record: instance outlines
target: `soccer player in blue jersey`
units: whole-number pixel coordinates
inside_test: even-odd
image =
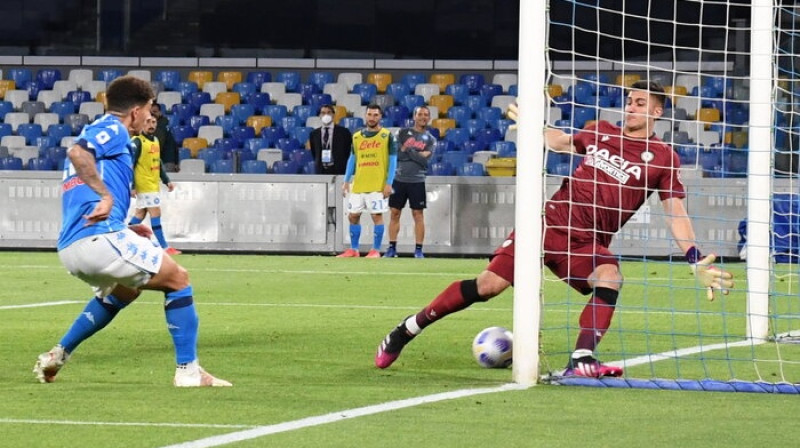
[[[39,356],[33,370],[40,383],[53,382],[56,375],[79,344],[103,328],[145,289],[162,291],[165,295],[165,311],[168,329],[173,339],[177,361],[174,385],[179,387],[232,386],[229,382],[214,377],[199,367],[197,355],[198,318],[193,301],[193,294],[187,271],[150,240],[153,231],[141,224],[126,226],[124,221],[129,208],[133,175],[131,135],[139,134],[151,114],[149,110],[155,95],[148,82],[125,75],[113,81],[106,90],[107,113],[83,129],[67,153],[62,186],[62,226],[57,245],[60,260],[70,273],[92,286],[95,294],[56,346]]]

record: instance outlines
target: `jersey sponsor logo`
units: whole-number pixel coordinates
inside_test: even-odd
[[[595,145],[589,145],[586,147],[588,156],[585,162],[586,166],[592,166],[616,179],[621,183],[626,184],[631,176],[640,181],[642,173],[641,167],[628,161],[618,154],[611,155],[607,149],[599,148]]]
[[[369,139],[371,140],[363,140],[360,144],[358,149],[360,150],[375,149],[380,148],[382,143],[382,141],[374,139]]]
[[[380,165],[381,164],[377,161],[369,161],[365,162],[362,162],[358,163],[358,167],[370,167],[374,166],[376,167]]]
[[[65,192],[70,190],[78,186],[83,185],[84,185],[84,182],[78,177],[76,176],[66,180],[62,185],[62,191]]]

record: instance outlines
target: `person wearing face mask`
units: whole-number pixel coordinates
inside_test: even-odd
[[[327,104],[320,107],[320,118],[323,126],[312,131],[309,140],[309,146],[314,158],[316,169],[316,174],[328,174],[341,175],[345,174],[348,159],[352,143],[352,134],[347,128],[334,124],[333,119],[335,111],[333,105]]]

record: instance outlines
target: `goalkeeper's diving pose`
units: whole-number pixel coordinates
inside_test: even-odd
[[[621,376],[624,369],[599,362],[593,352],[610,326],[623,280],[617,257],[609,250],[613,235],[634,215],[652,193],[657,191],[665,211],[668,227],[709,300],[713,300],[715,291],[727,294],[733,283],[731,274],[714,266],[715,255],[702,256],[695,242],[695,234],[684,204],[685,192],[679,173],[680,162],[676,153],[653,134],[655,120],[662,115],[665,101],[664,89],[658,83],[641,80],[633,83],[628,93],[623,128],[599,120],[573,136],[555,128],[545,130],[545,143],[552,151],[583,154],[585,158],[545,205],[543,249],[545,265],[561,279],[582,294],[590,297],[579,318],[580,331],[563,375],[592,377]],[[486,269],[475,278],[452,283],[421,311],[404,319],[379,345],[375,359],[376,367],[387,368],[397,359],[405,345],[432,323],[452,313],[466,308],[476,302],[487,301],[512,285],[514,274],[514,235],[513,231],[494,253]],[[513,105],[509,111],[510,118],[516,118],[517,108]]]

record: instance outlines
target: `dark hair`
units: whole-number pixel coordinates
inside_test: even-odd
[[[370,104],[366,106],[366,107],[367,110],[371,109],[376,110],[382,115],[383,112],[381,107],[378,104],[374,103],[370,103]]]
[[[106,91],[106,99],[109,112],[125,113],[138,106],[144,106],[156,97],[149,82],[143,80],[132,76],[123,76],[116,79],[110,83]]]
[[[328,109],[334,114],[336,113],[336,109],[335,108],[332,104],[323,104],[320,108],[320,113],[322,113],[322,110],[327,108]]]
[[[428,106],[426,105],[422,105],[415,107],[413,111],[412,116],[416,116],[417,112],[422,109],[428,110],[430,113],[430,110]]]
[[[662,107],[665,105],[666,100],[666,96],[664,88],[659,83],[655,81],[640,80],[635,82],[630,86],[630,90],[640,90],[647,91],[651,96],[655,97]]]

